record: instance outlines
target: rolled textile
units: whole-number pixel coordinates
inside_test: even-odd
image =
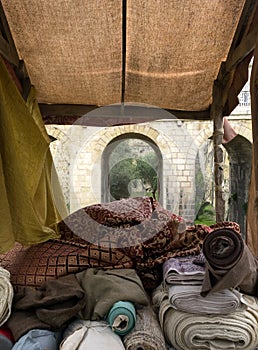
[[[69,324],[67,328],[64,332],[64,338],[60,345],[60,350],[81,350],[85,349],[110,350],[123,350],[125,349],[122,341],[120,337],[112,331],[107,322],[103,321],[94,321],[80,320],[78,319]]]
[[[203,244],[203,253],[206,259],[206,267],[201,294],[203,297],[209,293],[237,287],[244,293],[252,295],[257,295],[257,280],[258,262],[255,258],[250,250],[243,240],[240,234],[234,230],[229,228],[222,228],[210,232],[205,238]]]
[[[204,314],[228,314],[233,312],[241,308],[241,296],[239,292],[235,290],[231,290],[227,289],[203,297],[200,295],[201,289],[201,285],[173,285],[169,287],[169,299],[172,306],[176,309],[182,311],[191,313]]]
[[[205,271],[205,262],[201,257],[202,253],[198,255],[190,255],[183,257],[179,257],[171,258],[163,264],[163,280],[168,284],[202,284],[203,279]],[[201,263],[199,262],[204,261]]]
[[[123,336],[127,334],[134,328],[136,319],[136,311],[133,303],[126,301],[119,301],[115,303],[109,311],[107,317],[107,321],[111,327],[112,330],[116,333],[121,336]]]
[[[240,234],[229,228],[223,228],[210,232],[205,238],[203,244],[203,253],[206,259],[213,268],[218,269],[227,270],[233,267],[240,259],[243,253],[244,247],[244,242]]]
[[[136,320],[135,328],[131,332],[125,336],[123,340],[126,350],[166,350],[166,345],[164,337],[157,316],[153,310],[151,306],[147,306],[140,309],[137,309]]]
[[[10,317],[14,293],[12,285],[10,281],[10,275],[9,271],[8,271],[2,267],[0,267],[0,326],[2,326],[7,320]]]
[[[253,350],[258,347],[258,314],[255,310],[248,308],[225,315],[203,315],[193,314],[176,310],[171,305],[168,298],[158,296],[161,301],[159,312],[159,320],[167,342],[178,350],[193,349],[203,350],[207,349],[212,350],[227,350],[234,349]]]

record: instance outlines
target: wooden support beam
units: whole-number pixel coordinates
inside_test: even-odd
[[[214,171],[215,193],[215,201],[216,221],[219,222],[224,221],[225,217],[225,210],[224,187],[224,161],[222,141],[223,137],[223,117],[222,94],[222,86],[219,81],[215,81],[213,89],[213,102],[211,108],[211,117],[213,121],[214,129],[213,137],[214,153]]]
[[[246,242],[248,246],[254,254],[257,259],[258,257],[258,36],[255,49],[253,65],[251,75],[250,89],[251,91],[251,102],[252,124],[253,139],[252,158],[252,172],[250,184],[249,193],[247,213]]]
[[[120,104],[107,106],[81,105],[72,105],[50,104],[39,103],[39,107],[45,124],[57,124],[70,125],[75,123],[79,119],[84,116],[85,125],[100,126],[116,125],[121,124],[121,108]],[[210,120],[210,110],[198,111],[186,111],[162,109],[157,107],[142,107],[135,105],[125,105],[123,110],[124,116],[124,123],[140,123],[140,122],[164,119],[201,120]],[[105,111],[105,115],[103,112],[98,115],[97,109]]]
[[[248,78],[248,65],[251,59],[258,33],[258,4],[256,0],[247,0],[245,3],[240,20],[233,39],[228,55],[227,60],[221,64],[220,70],[217,79],[222,85],[223,89],[222,102],[224,115],[229,115],[238,103],[238,95]],[[246,70],[246,74],[242,73]]]

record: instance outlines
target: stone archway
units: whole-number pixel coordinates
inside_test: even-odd
[[[240,225],[243,235],[245,235],[246,227],[246,209],[247,205],[251,172],[251,166],[252,144],[250,140],[252,140],[252,132],[251,128],[247,127],[245,123],[240,120],[229,121],[237,134],[237,137],[228,143],[224,145],[226,163],[225,174],[228,178],[228,192],[225,196],[227,212],[226,215],[225,220],[235,221]],[[200,150],[210,137],[212,137],[212,124],[211,126],[202,130],[195,140],[196,144]],[[226,169],[228,166],[228,174],[226,174]]]
[[[182,172],[181,168],[181,163],[177,156],[180,152],[176,145],[165,135],[154,128],[147,124],[139,124],[135,125],[127,125],[105,128],[97,130],[94,134],[87,138],[83,144],[78,150],[71,161],[70,169],[71,167],[71,197],[70,201],[71,205],[71,212],[90,204],[99,203],[103,200],[102,191],[101,179],[102,159],[102,155],[105,149],[110,142],[120,136],[129,133],[135,133],[148,139],[156,145],[159,150],[163,160],[163,178],[161,191],[162,193],[161,204],[165,207],[178,211],[179,196],[180,194],[178,178],[178,174]]]
[[[133,132],[134,133],[125,133],[111,140],[103,152],[102,157],[102,166],[101,170],[102,186],[102,201],[107,202],[124,197],[137,196],[137,193],[135,189],[131,192],[129,188],[134,184],[140,185],[139,195],[149,195],[143,185],[144,183],[144,179],[151,178],[149,175],[155,178],[152,189],[149,194],[160,202],[162,202],[163,194],[163,161],[161,152],[156,143],[151,139],[145,135]],[[116,173],[125,168],[123,164],[127,164],[127,170],[132,169],[140,165],[145,172],[145,174],[141,173],[141,180],[137,178],[136,169],[129,174],[124,171],[122,176]],[[111,158],[116,154],[115,163],[111,165]],[[113,186],[113,191],[111,182],[115,175],[116,182]],[[121,149],[121,145],[126,145],[126,149]],[[119,148],[120,146],[120,153],[115,153]],[[115,192],[119,197],[114,197]],[[149,161],[147,157],[149,154]],[[151,157],[153,162],[151,164]],[[129,143],[131,147],[129,148]]]
[[[230,196],[228,206],[228,215],[227,220],[236,221],[240,226],[243,236],[245,236],[246,230],[246,223],[247,205],[251,174],[252,146],[251,142],[242,136],[238,134],[235,138],[228,143],[224,145],[228,153],[230,165]]]

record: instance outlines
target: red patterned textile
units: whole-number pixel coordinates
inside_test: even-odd
[[[128,268],[132,268],[132,262],[130,258],[118,250],[105,247],[98,247],[86,242],[83,247],[76,243],[63,242],[59,240],[49,240],[49,241],[29,247],[23,247],[19,244],[15,245],[14,249],[0,256],[0,265],[10,271],[11,276],[10,280],[14,287],[15,291],[24,286],[40,287],[45,281],[81,271],[91,267],[100,267],[103,269]]]

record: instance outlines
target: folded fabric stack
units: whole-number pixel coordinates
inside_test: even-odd
[[[252,309],[248,308],[225,315],[220,315],[208,314],[204,315],[193,314],[176,310],[172,306],[167,296],[160,304],[159,313],[159,317],[165,337],[169,343],[173,345],[176,350],[204,349],[217,350],[240,349],[251,350],[257,349],[258,344],[258,313]]]
[[[257,290],[257,262],[244,242],[239,231],[229,228],[217,228],[204,237],[202,253],[196,256],[177,257],[169,260],[163,264],[163,274],[164,282],[153,292],[152,301],[159,316],[159,320],[167,342],[176,349],[182,350],[203,349],[217,350],[222,349],[238,349],[253,350],[258,348],[258,305],[256,296]]]
[[[238,291],[226,289],[212,294],[206,297],[202,297],[200,293],[201,291],[201,286],[195,286],[197,285],[189,286],[191,285],[184,286],[178,285],[180,286],[173,286],[169,287],[169,299],[172,306],[176,309],[187,312],[191,313],[204,314],[227,314],[235,311],[241,307],[240,295],[239,295]]]

